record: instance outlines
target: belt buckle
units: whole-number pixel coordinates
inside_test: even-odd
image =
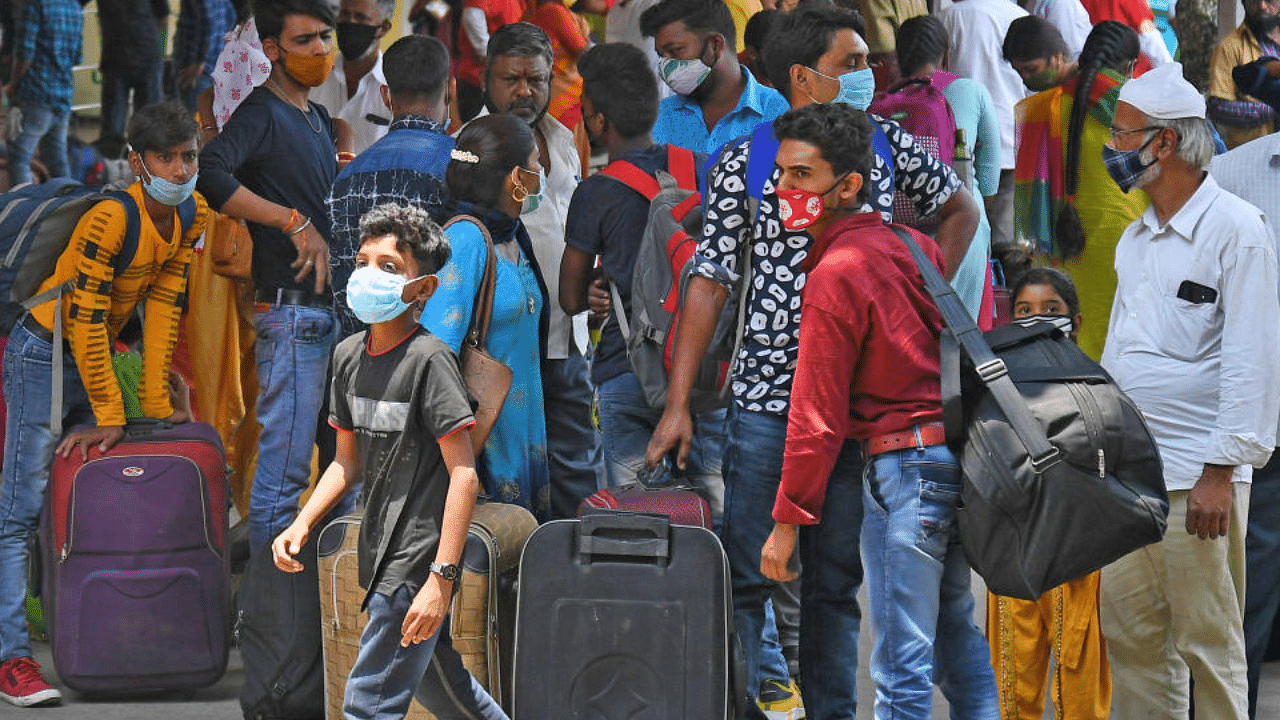
[[[916,450],[919,452],[924,450],[926,446],[923,439],[921,425],[918,423],[912,426],[912,430],[916,443]]]

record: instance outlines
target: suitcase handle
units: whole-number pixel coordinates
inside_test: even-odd
[[[127,437],[143,437],[155,434],[157,432],[170,430],[175,427],[173,423],[160,419],[140,417],[128,420],[125,429]]]
[[[651,561],[655,564],[666,565],[670,555],[669,531],[670,523],[668,516],[658,514],[625,512],[611,512],[586,515],[580,521],[578,540],[578,555],[580,562],[589,563],[598,557],[623,558],[634,560]]]

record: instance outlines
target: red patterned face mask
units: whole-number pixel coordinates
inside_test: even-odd
[[[797,231],[806,229],[819,219],[825,208],[823,196],[842,183],[847,175],[847,173],[839,178],[827,190],[820,193],[795,188],[789,189],[777,189],[776,194],[779,201],[780,217],[783,227],[790,231]]]

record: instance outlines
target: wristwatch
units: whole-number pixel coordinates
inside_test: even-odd
[[[454,582],[458,580],[461,574],[461,571],[458,565],[445,563],[440,563],[432,562],[429,568],[431,572],[439,575],[447,581]]]

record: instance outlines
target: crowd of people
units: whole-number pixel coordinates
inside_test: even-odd
[[[450,651],[442,625],[476,496],[527,507],[540,520],[570,518],[596,489],[668,476],[706,496],[731,569],[733,621],[745,658],[747,718],[853,719],[857,707],[859,592],[866,575],[876,718],[930,718],[935,684],[960,718],[1041,718],[1048,697],[1058,718],[1254,718],[1261,667],[1280,600],[1280,459],[1273,459],[1280,408],[1280,274],[1274,218],[1280,217],[1280,2],[1245,0],[1246,19],[1213,51],[1206,89],[1176,60],[1143,0],[959,0],[949,3],[806,0],[466,0],[460,3],[382,0],[182,0],[168,82],[161,40],[167,0],[97,0],[103,36],[100,152],[127,158],[143,232],[130,265],[117,269],[128,208],[106,201],[86,213],[44,289],[70,289],[17,317],[4,352],[5,449],[0,499],[0,698],[22,707],[60,702],[33,659],[23,615],[27,560],[54,454],[108,450],[124,438],[126,392],[111,369],[112,344],[135,311],[143,316],[141,414],[177,423],[223,412],[203,395],[192,405],[171,373],[213,283],[240,291],[244,336],[218,347],[248,389],[248,433],[222,426],[251,555],[272,554],[281,572],[301,569],[308,539],[328,517],[364,511],[359,570],[370,620],[346,694],[347,717],[402,717],[415,693],[440,717],[506,717],[459,663],[423,679],[433,654]],[[963,480],[942,426],[940,314],[907,247],[889,226],[902,221],[984,330],[998,321],[997,290],[1008,290],[1014,322],[1053,322],[1108,371],[1144,414],[1162,456],[1170,509],[1166,538],[1029,602],[989,594],[984,638],[956,525]],[[74,68],[82,59],[83,14],[78,0],[28,0],[5,17],[8,172],[13,185],[67,174]],[[630,360],[641,302],[632,289],[650,214],[649,195],[599,168],[626,165],[658,183],[693,163],[703,218],[669,337],[665,403],[655,405]],[[728,407],[696,401],[698,370],[730,303],[743,304]],[[252,248],[251,274],[240,286],[198,269],[218,229],[240,226]],[[907,132],[908,113],[877,114],[884,97],[924,86],[954,124],[941,137]],[[507,369],[511,385],[492,417],[455,359],[476,350]],[[50,419],[52,357],[61,352],[63,419],[93,424],[60,437]],[[401,14],[420,32],[387,42]],[[211,384],[193,348],[188,380]],[[195,198],[190,224],[175,209]]]

